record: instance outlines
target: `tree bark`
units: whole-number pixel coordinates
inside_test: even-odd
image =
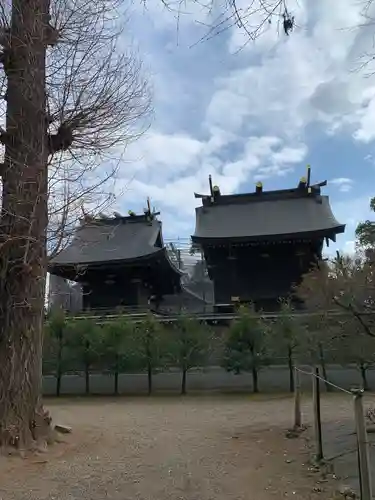
[[[183,366],[182,373],[181,390],[181,394],[184,395],[186,395],[187,391],[187,369],[184,367]]]
[[[114,395],[117,396],[118,396],[119,392],[119,357],[116,353],[115,365],[114,378]]]
[[[10,41],[3,51],[3,64],[8,83],[7,98],[6,130],[0,137],[5,147],[0,235],[0,446],[10,446],[25,447],[44,434],[49,421],[42,408],[41,397],[42,364],[42,336],[44,316],[45,279],[47,259],[46,252],[48,158],[47,144],[45,72],[46,46],[44,39],[50,0],[13,0],[11,18]]]
[[[320,363],[322,369],[322,373],[324,380],[325,387],[327,392],[331,392],[332,388],[330,384],[328,382],[328,378],[324,353],[323,347],[322,343],[319,342],[318,346]]]
[[[289,386],[290,392],[294,392],[295,383],[294,378],[293,354],[291,346],[288,346],[288,358],[289,378]]]
[[[118,387],[119,383],[119,373],[117,369],[116,370],[114,374],[114,395],[117,396],[119,395],[119,391]]]
[[[58,343],[57,363],[56,384],[56,396],[59,397],[61,392],[62,369],[62,360],[63,340],[63,331],[59,332]]]
[[[85,394],[88,395],[90,394],[90,365],[87,361],[85,364]]]
[[[258,393],[259,392],[258,375],[258,369],[255,367],[252,368],[253,387],[253,391],[254,393]]]
[[[148,395],[151,395],[153,387],[153,363],[154,357],[152,349],[152,343],[153,341],[151,332],[148,329],[146,336],[145,350],[147,367],[148,389]]]
[[[61,391],[61,386],[62,374],[60,369],[58,368],[56,376],[56,397],[60,397]]]
[[[153,384],[153,373],[152,366],[149,362],[147,368],[148,386],[148,395],[150,395],[152,394]]]
[[[365,363],[361,362],[360,365],[360,372],[362,380],[363,387],[364,391],[368,391],[369,390],[369,386],[367,376],[367,369]]]

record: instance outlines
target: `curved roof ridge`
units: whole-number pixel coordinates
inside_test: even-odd
[[[107,220],[103,219],[98,222],[97,220],[88,221],[78,227],[70,244],[55,257],[50,262],[50,267],[68,265],[87,265],[97,263],[112,261],[121,261],[132,260],[149,256],[161,251],[163,247],[156,246],[157,240],[162,228],[160,220],[155,219],[148,221],[140,221],[130,224],[122,218],[117,218],[117,223],[113,224],[116,219]]]
[[[203,240],[235,239],[254,240],[280,239],[294,237],[299,238],[310,237],[314,233],[320,237],[332,237],[336,234],[344,232],[345,225],[339,223],[334,216],[330,205],[328,196],[300,196],[273,200],[265,206],[261,195],[250,203],[235,203],[231,204],[217,203],[206,204],[196,208],[196,228],[192,239],[196,241]]]

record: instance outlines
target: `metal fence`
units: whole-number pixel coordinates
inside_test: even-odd
[[[324,464],[333,472],[333,476],[343,481],[348,492],[360,494],[361,500],[372,500],[372,484],[375,479],[375,471],[371,469],[370,462],[375,463],[375,441],[372,437],[365,415],[365,405],[371,404],[371,399],[360,387],[352,388],[339,386],[322,377],[317,367],[308,370],[295,367],[294,416],[293,429],[297,433],[307,428],[308,441],[311,445],[316,465]],[[311,391],[306,391],[306,381],[310,383]],[[328,387],[334,392],[327,392]]]

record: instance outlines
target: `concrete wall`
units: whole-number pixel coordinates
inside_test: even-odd
[[[252,390],[252,380],[250,374],[235,375],[217,367],[212,367],[201,371],[193,371],[188,373],[188,391],[226,391],[231,392]],[[289,372],[286,366],[274,366],[262,370],[259,377],[260,392],[289,392]],[[347,389],[361,385],[361,378],[356,368],[345,368],[331,365],[328,370],[328,377],[335,384]],[[119,378],[119,393],[124,394],[141,394],[147,392],[147,374],[122,374]],[[177,372],[155,374],[153,382],[155,392],[159,391],[180,392],[181,374]],[[113,394],[113,376],[102,374],[94,374],[90,376],[91,394]],[[85,384],[84,377],[79,375],[65,375],[62,381],[61,394],[80,395],[85,393]],[[43,382],[44,395],[54,395],[56,387],[56,379],[52,376],[45,376]],[[311,391],[311,377],[307,375],[301,375],[301,382],[302,390]],[[368,379],[370,387],[375,390],[375,371],[368,371]],[[309,366],[304,368],[306,372],[310,370]]]

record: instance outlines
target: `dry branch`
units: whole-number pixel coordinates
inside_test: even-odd
[[[0,34],[3,74],[0,78],[1,95],[7,97],[0,106],[0,141],[4,146],[1,175],[2,179],[2,199],[0,228],[0,446],[30,447],[32,441],[45,437],[51,422],[42,408],[40,396],[42,335],[47,261],[47,237],[51,238],[49,248],[52,253],[58,251],[68,238],[82,203],[92,201],[92,210],[99,208],[108,200],[106,185],[117,171],[113,166],[99,175],[100,164],[116,145],[118,152],[141,133],[145,124],[140,121],[149,112],[149,95],[141,74],[141,65],[131,52],[127,54],[119,45],[122,28],[115,2],[79,0],[11,0],[0,5]]]
[[[359,258],[343,257],[339,255],[327,265],[315,268],[305,276],[301,284],[298,288],[298,293],[310,309],[316,309],[327,312],[333,309],[340,309],[346,313],[349,319],[354,319],[359,325],[364,333],[369,336],[375,337],[375,334],[369,318],[369,312],[374,311],[374,290],[373,268],[372,264]]]
[[[124,36],[124,24],[119,18],[112,1],[102,1],[99,6],[85,0],[74,2],[67,0],[57,0],[52,11],[52,22],[60,35],[60,43],[50,52],[47,82],[51,122],[50,150],[51,154],[67,149],[80,150],[80,154],[99,154],[120,143],[125,144],[138,137],[147,124],[139,122],[147,117],[150,107],[149,93],[142,77],[141,65],[136,56],[128,48],[120,45],[126,43]]]

